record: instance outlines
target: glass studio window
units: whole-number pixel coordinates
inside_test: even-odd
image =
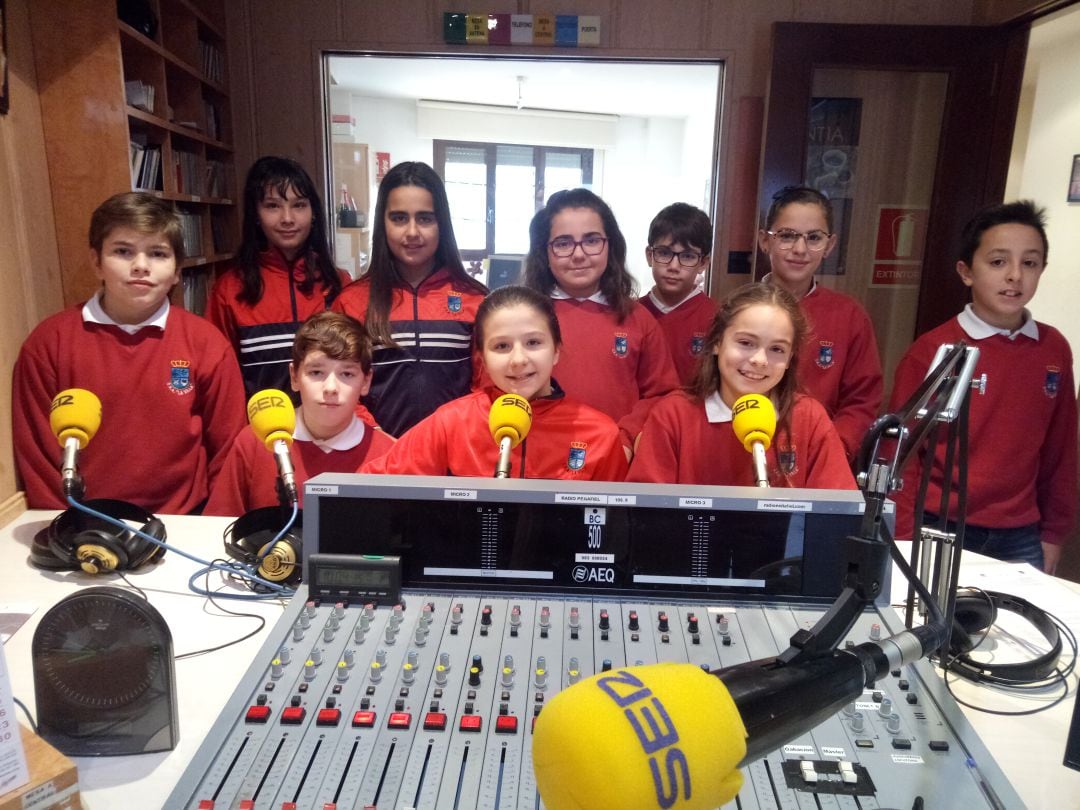
[[[476,261],[492,254],[526,254],[529,246],[528,226],[533,216],[554,191],[593,183],[593,150],[561,147],[434,140],[435,169],[444,180],[452,214],[454,230],[463,260]]]

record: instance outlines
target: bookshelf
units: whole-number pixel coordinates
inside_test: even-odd
[[[223,5],[209,0],[147,0],[118,3],[114,0],[43,0],[31,4],[35,59],[41,89],[43,126],[55,209],[57,213],[62,282],[65,302],[71,305],[93,293],[98,284],[87,268],[86,228],[92,211],[106,196],[128,189],[145,190],[175,202],[183,218],[185,239],[182,283],[174,291],[173,302],[202,313],[207,289],[218,265],[232,258],[240,237]]]

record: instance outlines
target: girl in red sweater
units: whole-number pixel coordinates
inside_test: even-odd
[[[759,283],[740,286],[725,298],[706,338],[705,351],[692,387],[665,396],[649,413],[627,481],[754,486],[753,461],[732,430],[732,405],[745,394],[768,395],[777,409],[777,429],[767,454],[767,472],[771,486],[850,489],[856,488],[839,436],[819,401],[799,393],[796,370],[807,324],[796,301],[781,288]]]
[[[323,208],[313,182],[301,165],[287,158],[268,156],[257,159],[247,174],[244,191],[243,236],[235,264],[217,279],[207,306],[206,317],[228,337],[238,356],[247,395],[266,388],[290,390],[289,367],[294,336],[302,323],[313,314],[326,310],[350,278],[332,265]]]
[[[513,477],[621,481],[627,467],[616,424],[606,415],[565,395],[552,376],[553,367],[560,360],[562,341],[559,323],[551,299],[525,287],[511,286],[497,289],[485,299],[477,311],[474,344],[493,385],[445,404],[407,432],[384,457],[366,465],[361,472],[492,477],[500,453],[489,429],[488,417],[494,400],[504,393],[515,393],[532,403],[532,426],[525,439],[511,453],[511,473]]]
[[[609,206],[593,192],[581,188],[556,192],[530,223],[530,250],[525,262],[525,284],[555,300],[555,310],[566,337],[560,365],[560,380],[567,393],[607,414],[618,423],[628,459],[649,410],[657,398],[677,388],[679,380],[666,340],[654,317],[635,299],[633,280],[626,268],[626,243]]]
[[[471,352],[473,320],[487,289],[467,274],[462,263],[450,219],[449,205],[443,181],[431,167],[419,162],[404,162],[393,167],[380,183],[373,222],[372,255],[367,274],[347,288],[333,307],[365,323],[374,343],[372,390],[364,400],[379,426],[393,436],[399,436],[442,404],[469,392],[474,377]]]

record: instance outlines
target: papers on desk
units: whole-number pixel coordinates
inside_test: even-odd
[[[0,645],[0,796],[20,788],[29,781],[29,772],[18,723],[15,718],[11,684],[3,649]]]
[[[37,609],[36,605],[29,603],[0,603],[0,643],[6,643],[11,636],[24,624]]]

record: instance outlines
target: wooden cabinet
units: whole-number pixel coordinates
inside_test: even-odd
[[[57,230],[65,303],[72,304],[92,295],[98,284],[87,264],[87,227],[92,210],[109,195],[131,189],[147,190],[176,202],[185,225],[184,281],[174,292],[174,301],[201,313],[214,266],[232,257],[239,240],[238,190],[234,163],[223,7],[208,0],[148,0],[120,5],[141,8],[139,13],[118,18],[116,0],[42,0],[31,4],[34,49]]]
[[[334,237],[335,265],[346,270],[355,278],[367,267],[370,257],[370,222],[375,194],[374,179],[374,157],[366,144],[334,142],[332,146],[332,178],[335,197],[332,208],[335,216]],[[341,212],[343,187],[355,202],[355,210],[343,217]]]

